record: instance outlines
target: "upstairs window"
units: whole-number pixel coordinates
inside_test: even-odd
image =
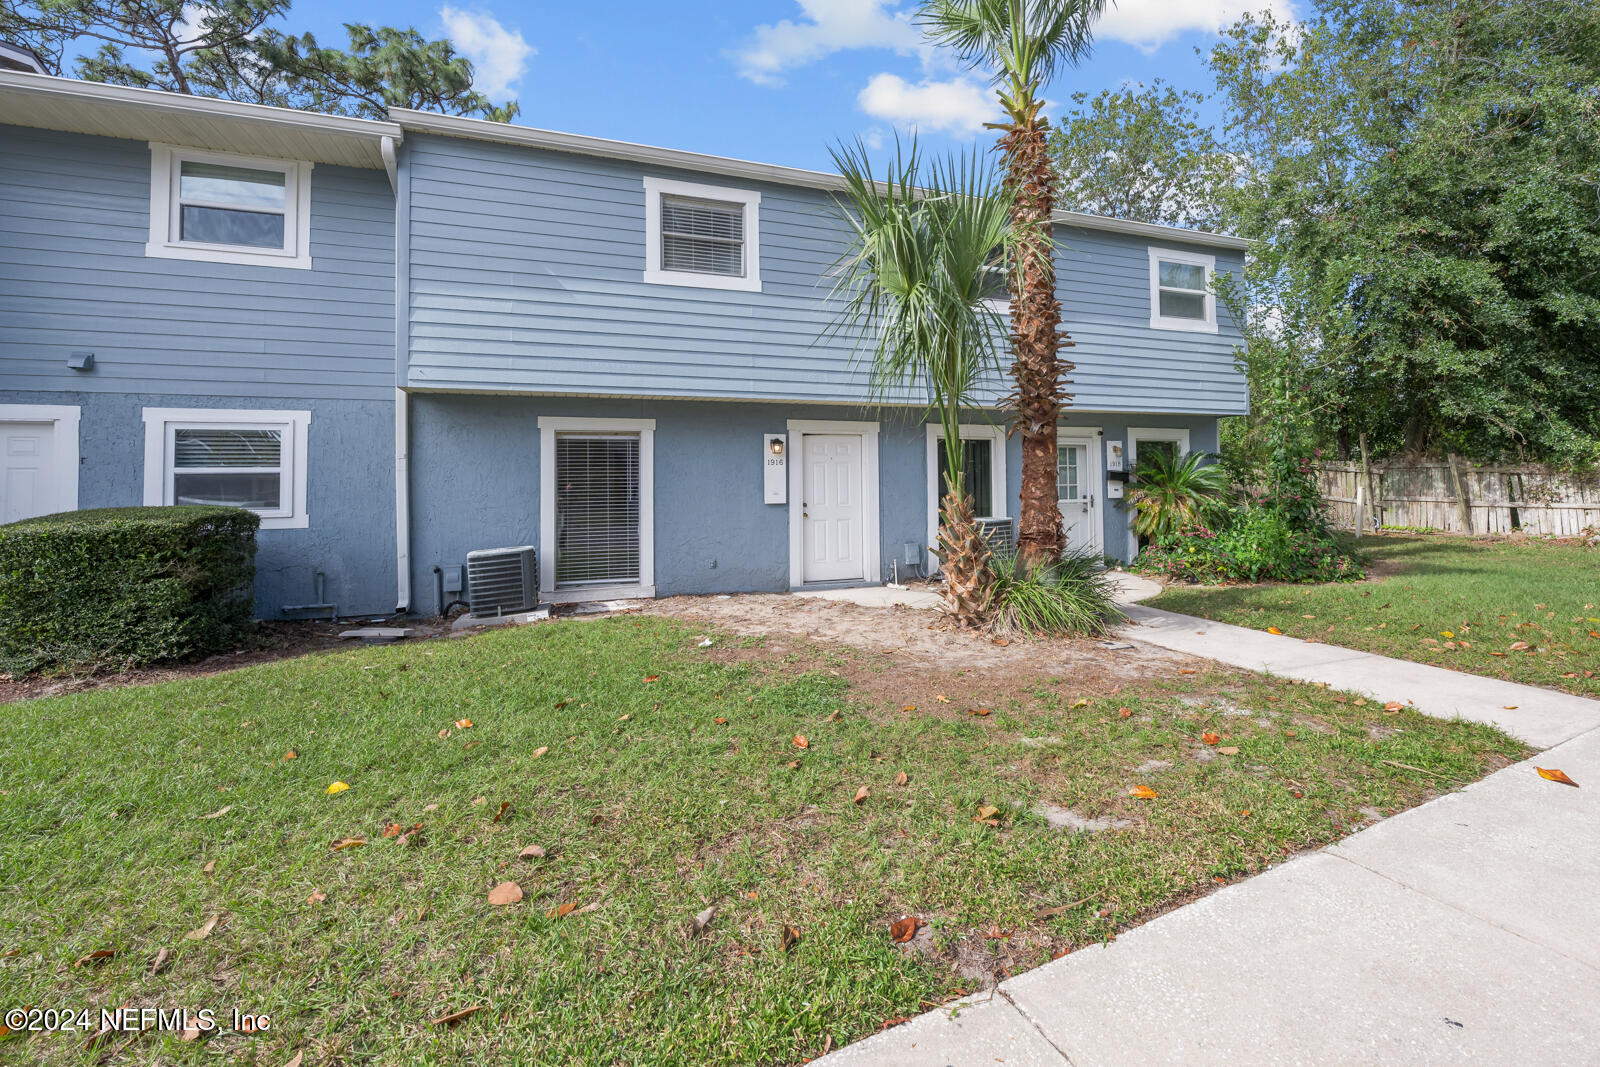
[[[248,509],[261,516],[263,529],[305,528],[308,524],[306,508],[306,453],[310,412],[241,410],[145,409],[146,441],[145,504],[150,505],[219,505]]]
[[[152,144],[151,228],[147,256],[309,268],[309,164],[253,158]]]
[[[1215,300],[1211,276],[1215,266],[1214,256],[1151,247],[1149,251],[1151,298],[1151,328],[1209,333],[1217,331]]]
[[[643,280],[649,283],[760,292],[759,261],[759,193],[646,177],[646,267]]]

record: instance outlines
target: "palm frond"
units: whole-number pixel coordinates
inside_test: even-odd
[[[916,17],[926,34],[937,43],[950,47],[966,62],[994,72],[996,81],[1011,81],[1019,86],[1047,84],[1062,66],[1074,66],[1087,57],[1092,43],[1093,26],[1108,5],[1108,0],[926,0]]]

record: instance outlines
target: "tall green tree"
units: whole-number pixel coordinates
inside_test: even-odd
[[[1199,92],[1179,89],[1158,79],[1146,86],[1104,90],[1094,95],[1079,91],[1071,95],[1071,108],[1051,131],[1050,146],[1059,179],[1059,205],[1070,210],[1151,223],[1212,230],[1223,228],[1225,191],[1234,183],[1239,164],[1197,112],[1207,98]]]
[[[225,0],[201,5],[183,0],[0,0],[0,36],[30,45],[43,56],[54,74],[62,74],[67,52],[76,41],[98,42],[97,51],[76,57],[71,66],[84,80],[369,118],[384,118],[389,107],[405,107],[509,121],[519,112],[516,102],[497,104],[472,88],[473,66],[446,40],[428,40],[413,29],[346,24],[350,44],[346,50],[322,47],[310,34],[292,36],[274,25],[290,14],[290,0]]]
[[[840,147],[832,152],[844,184],[839,210],[851,233],[851,245],[838,264],[836,290],[842,309],[831,330],[849,333],[870,347],[873,389],[881,396],[899,395],[907,388],[928,390],[931,408],[943,430],[946,470],[938,538],[941,565],[946,577],[947,610],[960,626],[980,626],[989,610],[988,547],[975,520],[971,498],[964,490],[961,421],[984,377],[999,370],[1003,327],[985,301],[999,291],[995,270],[1014,249],[1013,196],[974,154],[952,157],[924,166],[914,142],[907,153],[898,153],[883,176],[875,175],[862,145]]]
[[[998,98],[1008,120],[999,126],[1008,187],[1012,193],[1016,251],[1012,258],[1010,287],[1014,391],[1008,399],[1015,432],[1023,442],[1018,537],[1018,556],[1028,568],[1056,561],[1066,546],[1057,493],[1057,429],[1062,409],[1071,399],[1064,387],[1073,365],[1060,357],[1060,350],[1072,344],[1061,328],[1060,306],[1055,294],[1053,217],[1057,182],[1049,151],[1047,120],[1041,115],[1044,87],[1060,68],[1078,63],[1089,53],[1092,26],[1106,5],[1106,0],[927,0],[919,11],[919,20],[930,39],[952,48],[967,63],[993,73]]]
[[[1346,449],[1363,432],[1377,451],[1444,450],[1487,459],[1509,455],[1586,465],[1600,455],[1600,194],[1600,6],[1553,0],[1323,0],[1305,22],[1289,27],[1266,17],[1244,19],[1227,33],[1210,60],[1229,111],[1227,138],[1247,168],[1230,210],[1241,232],[1256,239],[1238,305],[1248,320],[1249,356],[1264,384],[1273,382],[1314,420],[1324,443]]]

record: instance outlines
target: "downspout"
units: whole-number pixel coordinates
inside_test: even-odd
[[[395,615],[409,614],[411,604],[409,468],[409,428],[408,395],[405,390],[395,387],[395,423],[394,427],[396,515],[397,579],[398,600]]]

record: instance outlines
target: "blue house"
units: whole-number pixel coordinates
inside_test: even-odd
[[[830,174],[406,110],[374,122],[0,71],[0,452],[5,462],[0,522],[71,508],[206,501],[238,503],[262,514],[257,589],[259,614],[433,612],[459,596],[454,579],[473,550],[535,546],[543,602],[874,583],[931,569],[938,443],[919,394],[874,399],[850,338],[824,336],[835,315],[829,273],[845,242]],[[1064,212],[1057,220],[1059,293],[1074,362],[1073,405],[1059,428],[1058,494],[1073,545],[1126,560],[1136,547],[1112,471],[1131,468],[1142,450],[1215,450],[1220,417],[1245,412],[1245,384],[1233,361],[1239,331],[1213,293],[1212,274],[1241,268],[1244,242],[1231,237]],[[1021,456],[997,406],[1008,385],[997,376],[963,430],[978,511],[1000,523],[1014,515]]]

